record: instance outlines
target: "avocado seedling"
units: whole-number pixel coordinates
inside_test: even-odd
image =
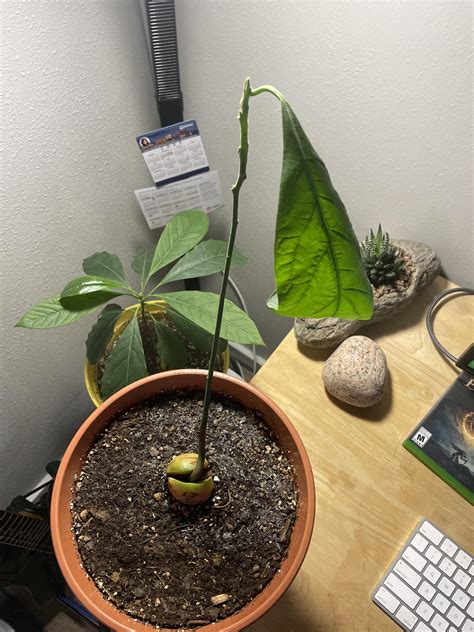
[[[177,456],[168,467],[168,488],[174,497],[184,503],[194,504],[207,501],[211,492],[212,478],[208,476],[208,467],[206,459],[206,437],[214,371],[224,310],[226,291],[239,218],[239,197],[242,186],[247,177],[249,103],[251,98],[264,93],[272,94],[281,104],[283,130],[283,161],[275,236],[274,261],[276,288],[266,303],[276,313],[283,316],[321,318],[327,316],[363,320],[371,319],[373,309],[372,290],[364,270],[360,250],[345,208],[331,181],[325,165],[313,147],[286,99],[276,88],[266,85],[253,89],[248,78],[244,84],[238,117],[240,125],[239,170],[237,179],[232,188],[232,219],[217,311],[198,440],[198,453]],[[170,471],[180,470],[179,479],[169,475]]]

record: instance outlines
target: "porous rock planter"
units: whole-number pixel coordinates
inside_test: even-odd
[[[303,345],[316,348],[334,348],[361,328],[371,323],[388,319],[404,310],[416,297],[419,292],[440,272],[440,261],[436,253],[426,244],[409,240],[393,240],[392,242],[408,259],[413,269],[408,285],[385,291],[380,291],[383,287],[374,290],[374,311],[371,320],[350,320],[329,317],[316,319],[310,318],[295,318],[294,329],[296,338]]]
[[[54,485],[51,510],[51,524],[53,544],[60,567],[69,586],[78,599],[105,625],[119,631],[145,632],[156,627],[142,623],[115,608],[102,594],[83,569],[72,531],[71,505],[75,480],[81,469],[82,463],[98,435],[108,426],[109,422],[128,409],[155,396],[160,392],[195,390],[204,390],[206,371],[193,370],[167,372],[145,378],[123,389],[111,397],[95,411],[81,427],[71,442],[63,458]],[[213,394],[232,398],[246,408],[258,411],[266,424],[273,432],[280,448],[286,453],[294,471],[298,499],[295,522],[286,559],[282,562],[280,570],[254,599],[239,611],[225,619],[212,624],[199,627],[200,630],[233,631],[242,630],[263,615],[282,595],[294,579],[302,563],[310,542],[315,514],[315,494],[311,467],[304,446],[288,418],[270,399],[253,387],[239,380],[217,373],[214,379]]]

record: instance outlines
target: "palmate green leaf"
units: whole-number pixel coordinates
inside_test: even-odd
[[[88,336],[86,343],[88,361],[92,364],[97,363],[104,354],[107,346],[112,337],[115,324],[123,311],[122,306],[115,304],[111,304],[106,306],[100,315],[97,321],[92,328]]]
[[[125,287],[129,287],[125,274],[123,266],[118,256],[104,251],[105,252],[98,252],[83,260],[83,269],[86,275],[99,277],[111,280],[119,283]]]
[[[285,316],[304,317],[336,317],[352,319],[370,319],[373,311],[372,291],[363,268],[359,247],[344,206],[332,184],[326,167],[312,146],[295,115],[286,101],[281,99],[282,111],[284,150],[275,242],[275,270],[278,299],[278,313]]]
[[[75,310],[92,308],[102,304],[110,300],[111,298],[123,295],[130,295],[130,291],[124,290],[121,283],[100,277],[90,276],[85,276],[74,279],[68,283],[61,294],[60,299],[61,304],[68,309]]]
[[[161,281],[160,285],[169,282],[193,278],[203,277],[223,271],[225,266],[227,250],[227,242],[212,239],[201,242],[179,260]],[[231,265],[234,267],[248,263],[251,260],[235,246],[232,258]]]
[[[61,305],[59,297],[54,297],[41,301],[28,310],[15,326],[19,327],[37,329],[43,329],[59,327],[73,322],[95,311],[95,307],[90,309],[76,310],[70,310]]]
[[[104,400],[122,388],[147,375],[147,369],[145,357],[136,314],[135,314],[118,340],[105,364],[102,382],[101,393]]]
[[[184,337],[198,349],[210,353],[214,336],[177,312],[167,307],[166,310],[167,315],[171,318],[177,328]],[[227,345],[227,341],[221,338],[219,338],[218,353],[222,353],[225,349]]]
[[[209,218],[205,212],[194,210],[179,212],[165,227],[156,246],[152,262],[148,274],[148,278],[160,269],[179,258],[200,242],[207,232],[209,225]]]
[[[134,257],[131,265],[133,270],[137,274],[140,279],[143,288],[146,284],[146,283],[150,276],[150,271],[156,247],[157,246],[153,245],[142,249],[138,251]]]
[[[214,333],[219,298],[218,294],[198,291],[184,291],[162,294],[157,297],[164,300],[170,307],[210,333]],[[254,323],[242,310],[226,298],[225,302],[220,335],[223,339],[248,344],[264,345],[264,343]]]
[[[161,364],[162,370],[170,370],[174,369],[185,368],[187,363],[187,351],[186,346],[182,338],[169,327],[163,323],[154,320],[154,324],[157,336],[157,349]]]

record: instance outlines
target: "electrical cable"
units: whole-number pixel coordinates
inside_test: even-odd
[[[234,280],[229,276],[229,282],[238,298],[241,305],[243,309],[247,316],[249,316],[249,312],[246,303],[242,294],[240,290]],[[257,361],[256,346],[251,344],[253,363],[252,370],[252,374],[255,375],[257,368]]]
[[[428,307],[426,314],[426,326],[431,339],[434,345],[443,356],[456,365],[458,358],[449,352],[439,341],[434,332],[433,323],[435,311],[436,311],[442,301],[449,295],[455,294],[470,295],[474,295],[474,290],[470,288],[459,287],[461,288],[452,288],[442,292],[435,297]]]

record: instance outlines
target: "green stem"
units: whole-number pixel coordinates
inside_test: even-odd
[[[238,118],[240,125],[240,144],[238,152],[240,164],[238,177],[232,188],[233,201],[232,222],[228,242],[225,266],[223,274],[216,320],[216,324],[211,352],[204,396],[203,411],[199,432],[198,459],[195,467],[189,478],[192,483],[199,480],[202,475],[205,458],[206,444],[206,435],[213,380],[225,299],[230,268],[238,222],[239,194],[242,186],[247,176],[246,171],[249,145],[248,138],[248,117],[250,97],[266,92],[272,94],[281,101],[285,100],[283,96],[275,87],[264,85],[255,89],[251,88],[248,77],[244,83]]]
[[[198,459],[195,468],[190,476],[190,481],[197,481],[201,477],[205,460],[206,440],[206,434],[212,389],[213,377],[215,366],[228,279],[238,222],[239,192],[246,178],[246,170],[248,154],[248,122],[249,100],[251,93],[250,80],[246,79],[243,89],[238,117],[240,125],[240,144],[238,152],[240,163],[238,178],[232,188],[233,201],[232,222],[228,242],[225,266],[222,280],[214,335],[210,358],[205,391],[202,417],[199,432]]]

